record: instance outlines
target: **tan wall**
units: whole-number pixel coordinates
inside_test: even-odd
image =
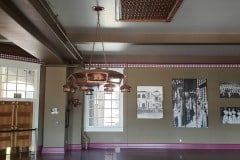
[[[44,109],[45,95],[44,97],[45,93],[45,67],[41,66],[40,77],[40,83],[39,100],[39,109],[38,130],[38,145],[39,147],[43,145],[43,129],[44,125],[43,127],[44,119]]]
[[[65,93],[63,92],[62,87],[66,82],[66,68],[64,67],[46,67],[46,71],[45,90],[45,96],[44,115],[44,119],[43,140],[43,147],[64,147],[65,143],[64,141],[65,139],[65,113],[67,98]],[[57,107],[59,111],[59,114],[51,114],[51,108],[54,108],[52,107]]]
[[[80,99],[81,105],[75,107],[71,105],[68,105],[70,111],[70,115],[68,131],[68,138],[67,143],[70,144],[81,144],[81,140],[82,128],[82,122],[83,114],[82,116],[83,110],[83,94],[82,92],[78,92],[74,94],[69,94],[68,93],[69,99],[74,98]],[[72,73],[79,71],[77,70],[79,69],[73,69],[69,71]]]
[[[240,125],[222,125],[220,121],[220,107],[229,106],[240,106],[240,99],[236,98],[229,99],[223,98],[219,98],[219,81],[240,81],[240,69],[236,68],[128,68],[128,82],[132,87],[132,91],[124,96],[125,97],[124,116],[124,133],[88,133],[92,143],[180,143],[179,140],[182,139],[182,143],[236,143],[240,143],[239,135],[240,129]],[[172,93],[172,85],[171,83],[173,78],[186,78],[207,79],[209,119],[208,122],[208,128],[173,128],[173,116]],[[137,119],[136,106],[136,87],[139,86],[163,86],[164,96],[164,119]]]

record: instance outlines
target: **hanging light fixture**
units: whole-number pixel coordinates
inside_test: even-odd
[[[126,76],[123,74],[119,72],[113,70],[109,70],[108,67],[104,50],[104,45],[101,37],[100,37],[102,49],[103,56],[105,64],[105,68],[101,68],[91,69],[92,57],[94,52],[95,46],[95,42],[93,42],[92,52],[87,70],[83,70],[83,71],[71,74],[67,79],[67,85],[66,83],[63,87],[63,92],[75,93],[78,89],[84,91],[86,95],[92,95],[94,88],[98,87],[101,85],[105,86],[104,87],[104,91],[108,93],[110,92],[110,93],[114,91],[114,86],[119,85],[124,81],[123,86],[119,87],[122,92],[129,92],[131,87],[130,86],[126,84]],[[96,36],[99,34],[100,30],[100,12],[104,10],[104,7],[98,5],[93,7],[93,12],[94,10],[97,14],[97,19]]]

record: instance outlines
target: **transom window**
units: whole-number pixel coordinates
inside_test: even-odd
[[[35,77],[36,75],[34,70],[24,69],[22,69],[14,67],[6,67],[0,66],[0,98],[16,98],[31,99],[35,98],[35,87],[34,87],[36,82]]]

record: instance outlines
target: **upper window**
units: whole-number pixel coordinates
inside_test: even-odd
[[[12,66],[8,66],[4,65],[6,66],[0,66],[0,98],[5,99],[35,99],[36,97],[36,93],[38,89],[37,86],[37,70],[32,68],[35,68],[32,66],[27,68],[31,68],[31,69],[25,69],[18,67]]]
[[[93,93],[93,95],[86,95],[85,98],[85,131],[89,131],[87,132],[93,131],[102,132],[100,131],[109,132],[118,132],[123,131],[123,107],[122,103],[123,99],[123,96],[120,90],[120,86],[115,87],[113,92],[109,93],[104,93],[102,85],[98,88],[96,87]],[[120,72],[119,68],[117,71]],[[117,70],[115,69],[110,69],[113,70]],[[121,72],[123,71],[121,68]]]

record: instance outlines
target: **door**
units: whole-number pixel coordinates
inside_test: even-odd
[[[20,149],[20,151],[28,150],[31,145],[32,139],[32,128],[33,108],[33,103],[31,102],[17,102],[4,101],[0,102],[0,150],[4,150],[8,147],[12,147],[16,148],[16,147]]]

